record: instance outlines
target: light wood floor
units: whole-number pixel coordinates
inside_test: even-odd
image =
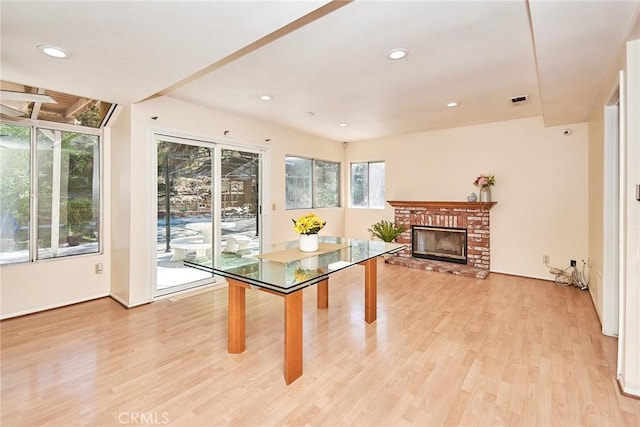
[[[260,291],[247,291],[247,348],[244,354],[231,355],[226,352],[226,287],[128,310],[107,298],[1,322],[2,426],[81,425],[252,425],[259,426],[282,425],[377,425],[640,426],[640,401],[620,395],[615,380],[616,340],[603,336],[588,294],[577,289],[560,287],[551,282],[492,274],[484,281],[387,265],[378,262],[378,321],[368,326],[363,319],[363,268],[351,268],[331,278],[329,310],[316,310],[315,288],[304,291],[304,375],[288,387],[283,380],[283,299]]]

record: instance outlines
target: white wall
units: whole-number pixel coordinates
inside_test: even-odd
[[[155,153],[152,137],[154,131],[193,137],[220,142],[239,142],[262,146],[268,148],[269,168],[267,172],[267,183],[270,199],[265,201],[263,208],[268,216],[265,220],[269,224],[271,241],[278,242],[296,238],[291,221],[308,210],[285,211],[285,155],[289,154],[341,162],[344,154],[342,143],[317,138],[266,123],[194,105],[167,97],[160,97],[131,106],[130,125],[127,116],[122,118],[123,124],[116,125],[125,131],[113,140],[113,155],[114,217],[114,230],[118,230],[118,235],[114,234],[113,288],[122,302],[129,307],[152,301],[153,279],[153,269],[155,265],[155,237],[156,223],[152,195],[155,190],[152,185],[156,171],[152,169],[152,160]],[[344,233],[344,208],[329,208],[313,210],[328,222],[323,232],[329,235],[340,235]],[[228,136],[224,136],[224,131],[229,131]],[[126,131],[129,125],[130,133]]]
[[[605,331],[609,332],[618,330],[618,379],[623,390],[627,393],[640,396],[640,312],[637,307],[640,299],[640,203],[634,200],[634,184],[640,183],[640,43],[640,14],[628,37],[629,42],[621,48],[618,60],[611,67],[611,71],[603,85],[608,91],[603,99],[594,107],[589,123],[589,253],[592,262],[590,292]],[[620,277],[608,280],[603,276],[605,249],[610,243],[603,236],[603,211],[605,207],[603,197],[605,134],[603,107],[607,104],[618,85],[618,72],[623,69],[626,80],[620,97],[624,114],[620,120],[626,124],[625,134],[621,135],[622,157],[626,165],[625,178],[621,184],[626,190],[623,210],[626,217],[622,220],[621,229],[624,251],[620,255]],[[619,286],[619,328],[607,324],[615,317],[618,291]]]
[[[26,263],[0,266],[0,318],[3,319],[67,305],[109,295],[110,289],[110,245],[109,236],[111,235],[109,187],[107,183],[109,179],[109,148],[110,132],[107,128],[104,133],[101,146],[102,169],[104,173],[102,185],[102,200],[104,215],[102,219],[102,253],[45,260],[34,263]],[[96,274],[94,266],[100,262],[103,267],[103,274]]]
[[[155,265],[155,253],[152,242],[155,238],[155,222],[152,203],[152,157],[155,153],[151,138],[154,130],[194,136],[221,142],[235,141],[267,147],[270,168],[267,173],[269,200],[264,201],[272,242],[295,239],[291,220],[308,211],[305,210],[285,211],[284,176],[285,172],[284,157],[288,154],[342,162],[344,153],[342,143],[314,137],[262,122],[193,105],[170,98],[162,97],[129,107],[121,107],[106,130],[103,145],[104,187],[103,254],[92,255],[0,267],[0,317],[5,318],[110,295],[125,305],[131,307],[152,301],[152,269]],[[324,232],[328,235],[344,235],[344,208],[327,208],[314,210],[328,222]],[[103,263],[104,274],[95,274],[95,263]],[[224,130],[229,130],[230,139],[223,136]]]
[[[497,180],[492,192],[494,201],[498,202],[491,212],[491,271],[548,279],[554,279],[542,262],[543,254],[550,255],[552,265],[564,268],[569,266],[570,259],[587,261],[588,249],[587,163],[588,129],[586,122],[561,127],[545,128],[541,117],[531,118],[404,135],[371,141],[350,143],[346,151],[346,164],[357,161],[386,160],[386,200],[466,200],[466,196],[477,189],[471,184],[480,172],[494,174]],[[389,205],[385,211],[347,209],[345,217],[346,233],[357,237],[367,237],[367,226],[382,218],[393,219],[393,209]],[[567,137],[562,134],[565,128],[572,128],[572,134]]]
[[[131,174],[130,138],[131,134],[130,107],[119,107],[118,115],[112,118],[110,125],[111,129],[111,141],[108,147],[111,161],[109,186],[110,191],[111,209],[108,213],[111,217],[113,233],[109,236],[112,250],[110,259],[111,281],[111,295],[126,306],[130,300],[129,293],[129,274],[131,230],[130,226]]]
[[[621,262],[624,262],[624,272],[622,277],[620,294],[622,294],[619,345],[619,362],[618,367],[620,384],[625,392],[640,396],[640,312],[639,308],[640,300],[640,201],[636,200],[635,187],[640,184],[640,40],[635,40],[627,43],[626,86],[626,153],[626,179],[621,184],[624,190],[623,202],[626,219],[622,227],[626,234],[624,241],[624,251]]]
[[[604,271],[604,256],[603,251],[604,245],[603,228],[604,209],[603,211],[604,189],[603,185],[604,179],[604,150],[603,145],[605,128],[604,121],[604,112],[602,108],[598,108],[591,117],[589,123],[589,149],[588,162],[589,176],[588,180],[589,186],[589,218],[588,222],[589,232],[589,258],[591,262],[590,275],[590,287],[589,291],[598,315],[602,320],[603,310],[602,304],[603,296],[603,287],[602,283]]]

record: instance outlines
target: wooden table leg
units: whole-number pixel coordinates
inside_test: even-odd
[[[235,280],[227,278],[228,286],[228,353],[242,353],[245,349],[245,293],[246,285]]]
[[[377,258],[373,258],[361,263],[365,268],[365,320],[367,323],[371,323],[375,321],[377,317]]]
[[[285,381],[287,385],[291,383],[301,376],[303,371],[303,347],[302,343],[303,331],[303,323],[302,308],[303,294],[301,290],[284,296],[285,304],[284,310],[285,324],[284,329],[285,333],[284,358],[284,371]]]
[[[328,308],[328,279],[325,279],[317,284],[317,309],[324,309]]]

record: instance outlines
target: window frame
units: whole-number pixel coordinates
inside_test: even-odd
[[[49,121],[20,118],[2,117],[0,124],[7,125],[21,126],[30,128],[29,155],[29,165],[30,169],[29,180],[29,237],[28,258],[1,263],[0,266],[16,265],[29,263],[52,262],[76,257],[100,255],[104,253],[104,227],[105,210],[104,201],[105,197],[104,192],[105,185],[104,180],[104,133],[103,128],[95,128],[84,126],[67,124]],[[99,169],[97,175],[98,182],[97,187],[98,194],[96,198],[99,204],[97,218],[99,223],[96,228],[98,232],[97,250],[72,252],[67,254],[48,257],[41,257],[39,253],[38,237],[38,197],[39,193],[38,182],[38,143],[37,138],[38,130],[50,130],[91,135],[97,137],[97,145],[96,154],[98,158],[95,163]]]
[[[312,158],[303,156],[286,154],[285,157],[285,210],[319,209],[328,208],[340,208],[342,205],[341,189],[342,171],[342,166],[341,162],[329,160]],[[310,186],[311,190],[310,199],[310,206],[300,207],[290,207],[287,199],[288,189],[288,181],[286,171],[286,163],[289,158],[293,159],[309,161],[311,162],[311,167]],[[337,205],[319,206],[318,201],[318,194],[319,192],[316,183],[317,174],[316,170],[318,162],[327,163],[337,165],[338,170],[336,175],[337,179],[336,185]]]
[[[386,197],[386,162],[383,160],[377,160],[373,161],[355,161],[350,163],[349,168],[349,208],[356,209],[375,209],[377,210],[386,208],[386,203],[384,200]],[[357,206],[353,204],[353,166],[358,164],[366,164],[367,170],[367,179],[366,206]],[[378,206],[371,206],[371,193],[369,188],[371,165],[374,164],[382,164],[384,168],[385,174],[384,181],[382,187],[384,192],[382,205]]]

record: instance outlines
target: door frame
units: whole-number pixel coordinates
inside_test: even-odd
[[[622,272],[620,268],[620,259],[622,234],[620,226],[622,218],[620,214],[622,209],[621,184],[624,167],[622,163],[621,150],[624,133],[624,120],[625,110],[623,102],[624,82],[624,72],[620,71],[616,87],[604,110],[604,168],[603,197],[603,269],[602,292],[602,334],[610,336],[618,336],[619,328],[620,279]]]
[[[212,199],[212,220],[214,225],[213,236],[213,242],[219,242],[221,237],[220,221],[222,216],[219,207],[221,205],[221,186],[219,176],[221,169],[221,158],[220,154],[222,149],[231,149],[258,153],[260,161],[258,183],[258,217],[260,233],[258,237],[260,242],[269,241],[267,235],[269,227],[263,225],[268,224],[266,210],[262,206],[268,206],[270,196],[266,170],[268,166],[268,157],[269,147],[230,139],[219,140],[172,131],[156,129],[151,131],[151,141],[153,148],[151,182],[152,193],[151,202],[151,218],[157,218],[158,212],[158,199],[157,190],[158,186],[157,167],[157,143],[159,139],[167,140],[171,142],[182,143],[192,143],[196,145],[208,146],[212,151],[213,194]],[[205,279],[174,287],[172,291],[159,293],[157,287],[157,219],[149,222],[153,232],[149,235],[153,237],[149,243],[149,251],[153,256],[149,257],[149,269],[151,273],[151,294],[153,299],[159,299],[197,288],[216,284],[220,279],[217,275],[210,279]]]

